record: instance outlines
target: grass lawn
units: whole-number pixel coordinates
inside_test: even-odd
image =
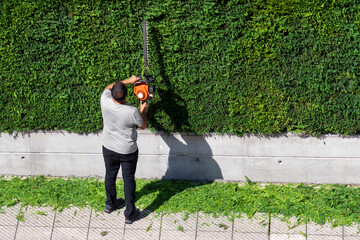
[[[234,219],[245,213],[250,217],[257,213],[268,213],[290,217],[296,217],[299,223],[304,222],[314,222],[320,224],[328,222],[335,226],[342,225],[348,225],[360,222],[360,188],[344,185],[316,185],[294,184],[267,184],[228,182],[206,182],[175,180],[149,180],[137,179],[137,200],[136,205],[141,209],[146,209],[156,212],[180,212],[191,213],[199,211],[217,215],[224,215]],[[89,207],[97,211],[102,211],[104,207],[105,193],[103,179],[91,178],[61,178],[38,176],[40,177],[0,177],[0,209],[20,203],[24,206],[28,205],[35,206],[41,206],[46,205],[61,210],[70,206]],[[117,182],[118,197],[123,197],[123,180]]]

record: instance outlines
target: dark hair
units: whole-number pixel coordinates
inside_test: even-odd
[[[119,81],[115,83],[112,88],[111,91],[112,96],[115,100],[116,101],[120,103],[124,101],[126,99],[127,93],[127,88],[125,84]]]

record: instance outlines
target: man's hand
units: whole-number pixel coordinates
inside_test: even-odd
[[[126,85],[127,84],[135,84],[138,80],[139,82],[140,78],[134,75],[129,78],[122,81],[121,82]],[[106,89],[103,90],[107,90],[107,89],[111,90],[115,83],[115,82],[111,84],[104,88]]]
[[[143,121],[143,125],[141,126],[137,126],[141,129],[144,130],[146,128],[147,124],[147,119],[146,114],[148,110],[148,102],[146,101],[142,101],[140,104],[140,111]]]
[[[140,102],[140,113],[142,113],[146,114],[148,110],[148,102],[147,101],[144,101]]]
[[[122,83],[126,84],[124,85],[129,84],[135,84],[138,80],[139,82],[140,78],[134,75],[131,76],[131,77],[127,79],[122,81]]]

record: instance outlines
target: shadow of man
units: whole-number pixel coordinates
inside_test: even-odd
[[[136,193],[137,199],[141,199],[143,196],[157,192],[156,199],[144,209],[143,213],[155,211],[173,196],[187,189],[211,183],[217,179],[223,179],[221,170],[217,163],[213,158],[211,148],[206,140],[205,136],[196,136],[189,134],[168,134],[158,133],[168,147],[168,164],[166,173],[161,180],[153,180]],[[154,128],[174,132],[191,132],[191,127],[188,120],[188,114],[186,101],[179,95],[174,92],[174,89],[165,70],[166,68],[164,64],[163,55],[161,52],[162,38],[156,28],[151,28],[151,37],[154,42],[155,52],[155,56],[159,65],[160,72],[158,74],[162,77],[161,86],[156,91],[156,97],[158,101],[152,102],[149,109],[149,121]],[[163,126],[164,122],[161,118],[165,116],[170,119],[172,125],[169,130],[169,126]],[[161,114],[156,116],[159,112]]]
[[[211,149],[204,136],[184,135],[172,135],[160,134],[160,136],[169,148],[167,170],[164,176],[159,180],[153,180],[142,188],[137,194],[138,199],[146,195],[157,192],[157,196],[145,209],[146,211],[151,212],[157,210],[160,206],[168,201],[172,197],[179,193],[180,193],[189,188],[195,188],[203,185],[210,184],[215,180],[224,178],[223,177],[221,170],[217,163],[213,158]]]

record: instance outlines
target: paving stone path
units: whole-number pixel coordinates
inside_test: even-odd
[[[279,218],[263,214],[257,214],[251,220],[246,217],[236,219],[232,221],[225,217],[215,217],[201,213],[191,214],[166,214],[160,215],[143,210],[134,223],[126,226],[122,209],[109,214],[98,212],[85,208],[72,207],[61,212],[55,211],[48,207],[30,207],[22,210],[19,205],[3,209],[0,214],[0,240],[66,240],[70,239],[97,240],[105,239],[112,240],[163,240],[269,240],[285,240],[289,239],[304,240],[360,240],[359,225],[332,228],[328,225],[321,226],[312,223],[294,226],[295,221],[290,219],[288,223],[279,220]]]

